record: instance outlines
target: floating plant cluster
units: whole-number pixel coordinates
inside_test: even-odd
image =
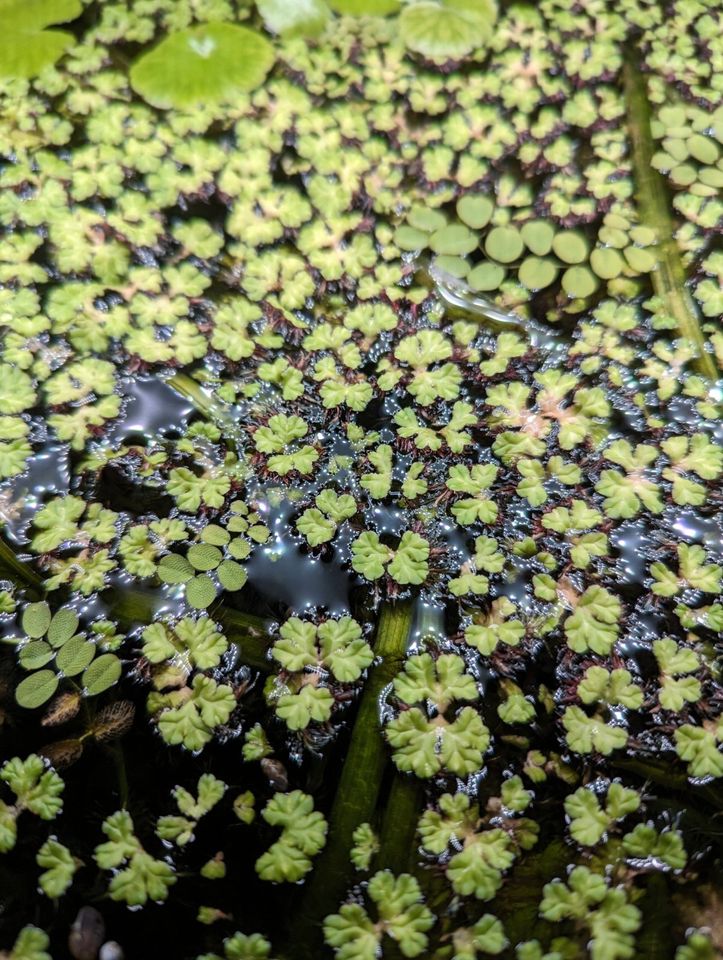
[[[0,943],[12,960],[142,957],[162,933],[167,953],[194,960],[433,958],[539,960],[711,960],[720,954],[720,841],[714,819],[723,798],[721,659],[723,552],[720,362],[723,13],[713,0],[511,4],[498,11],[491,0],[126,0],[13,3],[0,4],[0,625],[0,738]]]

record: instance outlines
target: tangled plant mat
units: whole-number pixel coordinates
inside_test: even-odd
[[[138,960],[153,951],[188,960],[485,960],[712,960],[723,955],[720,810],[723,799],[721,331],[723,263],[723,14],[716,0],[543,0],[538,4],[464,0],[0,0],[0,956],[12,960]]]

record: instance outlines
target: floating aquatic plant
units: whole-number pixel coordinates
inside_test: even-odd
[[[91,899],[129,956],[148,948],[161,901],[168,950],[194,958],[427,956],[445,959],[712,956],[707,899],[720,865],[713,823],[723,775],[717,640],[721,628],[719,490],[723,459],[716,430],[719,292],[720,15],[708,2],[510,5],[500,12],[481,0],[332,0],[328,2],[90,1],[81,6],[30,4],[37,15],[18,51],[51,49],[51,59],[4,81],[0,97],[0,626],[3,636],[2,735],[12,758],[3,768],[4,894],[11,957],[63,951],[68,917]],[[8,2],[0,16],[28,18]]]
[[[75,42],[73,34],[66,31],[46,28],[74,20],[82,13],[81,0],[36,0],[30,5],[14,0],[5,0],[0,10],[3,20],[3,36],[0,45],[0,74],[4,78],[32,78],[48,67],[52,66],[68,49]]]
[[[172,33],[152,50],[142,56],[132,67],[130,78],[134,89],[149,102],[159,108],[184,107],[226,99],[255,88],[262,82],[273,62],[273,50],[269,43],[260,35],[244,27],[231,24],[208,23]]]

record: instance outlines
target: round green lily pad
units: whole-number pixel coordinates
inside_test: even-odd
[[[548,254],[552,248],[552,242],[555,235],[555,229],[553,225],[544,220],[533,220],[524,224],[521,228],[521,232],[522,238],[527,248],[535,255],[542,257]]]
[[[478,247],[478,237],[463,224],[450,224],[432,234],[429,243],[431,249],[438,254],[452,256],[462,256],[471,252]]]
[[[330,11],[324,0],[303,0],[303,2],[289,2],[289,0],[256,0],[256,7],[263,20],[267,29],[284,37],[293,36],[316,36],[322,32],[330,17]]]
[[[498,264],[490,262],[483,262],[474,268],[467,277],[467,281],[471,289],[480,292],[484,292],[497,290],[504,279],[506,274],[505,269]]]
[[[201,574],[190,579],[186,586],[186,599],[189,605],[197,609],[205,609],[213,602],[216,597],[216,588],[210,577],[205,574]]]
[[[530,290],[536,291],[550,286],[556,278],[558,273],[558,265],[551,259],[531,256],[524,259],[519,268],[518,275],[519,281]]]
[[[584,266],[572,266],[565,271],[562,278],[562,287],[569,296],[575,298],[584,298],[590,296],[596,289],[598,285],[598,281],[596,277],[588,267]]]
[[[484,46],[490,39],[497,14],[496,4],[491,0],[476,0],[475,4],[467,0],[419,0],[405,6],[399,18],[399,31],[402,41],[412,50],[433,59],[453,59],[463,57],[478,47]]]
[[[2,31],[0,35],[0,77],[31,79],[56,62],[77,39],[70,32],[44,28],[76,19],[82,13],[83,7],[79,0],[3,0],[0,4],[0,15],[2,19]]]
[[[413,252],[422,250],[427,247],[429,240],[429,234],[405,224],[396,229],[394,235],[394,243],[402,250],[408,252]]]
[[[352,16],[386,16],[398,12],[400,5],[400,0],[328,0],[330,6],[337,14]]]
[[[105,691],[115,684],[120,678],[123,667],[118,657],[111,653],[107,653],[100,656],[91,663],[84,672],[81,681],[87,696],[95,696]]]
[[[520,257],[524,249],[524,245],[521,233],[516,228],[508,226],[499,226],[494,228],[488,233],[485,243],[485,251],[490,258],[505,264],[513,262]]]
[[[273,65],[275,57],[273,47],[264,36],[245,27],[225,22],[210,22],[193,26],[170,34],[151,50],[140,57],[130,68],[130,79],[133,89],[153,106],[165,109],[174,107],[181,108],[233,99],[236,95],[250,91],[260,85]]]
[[[483,196],[466,195],[460,198],[456,205],[456,209],[457,215],[462,222],[472,229],[481,229],[488,224],[494,210],[494,203],[490,198]]]
[[[0,77],[9,78],[31,79],[39,74],[46,68],[56,63],[69,47],[75,43],[75,37],[67,31],[51,30],[29,32],[11,32],[0,34]]]
[[[18,704],[27,709],[37,708],[49,700],[55,692],[59,683],[59,678],[53,670],[40,670],[31,674],[19,683],[15,691],[15,698]]]
[[[607,280],[613,279],[619,276],[623,271],[625,267],[625,262],[623,257],[618,250],[611,248],[597,248],[592,251],[590,258],[590,265],[594,272],[601,278]]]
[[[74,676],[82,672],[92,661],[96,651],[96,645],[79,634],[66,642],[59,651],[56,658],[56,667],[66,676]]]
[[[572,264],[576,264],[584,262],[588,258],[589,246],[586,237],[581,232],[574,230],[564,230],[557,233],[552,242],[552,248],[557,257],[565,263]]]
[[[434,265],[446,273],[456,278],[461,279],[466,278],[470,270],[470,265],[468,261],[461,257],[443,255],[434,258]]]

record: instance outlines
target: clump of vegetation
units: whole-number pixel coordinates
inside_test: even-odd
[[[720,844],[712,825],[720,805],[723,757],[718,636],[723,629],[719,362],[721,165],[720,13],[712,2],[495,4],[489,0],[131,0],[6,4],[0,46],[0,630],[2,634],[0,848],[5,957],[38,960],[63,953],[72,916],[94,902],[102,922],[84,956],[146,953],[162,922],[167,951],[197,960],[314,957],[550,960],[713,957]]]

